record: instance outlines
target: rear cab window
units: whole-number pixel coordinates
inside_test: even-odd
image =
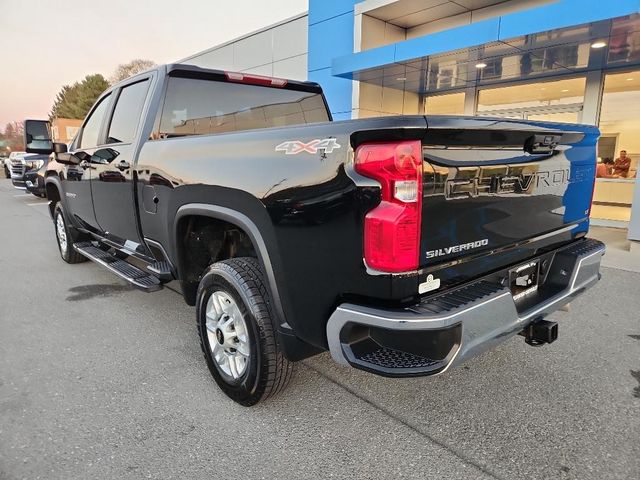
[[[329,121],[329,115],[321,93],[313,92],[196,78],[169,77],[164,103],[159,124],[158,138],[168,138],[195,135],[211,134],[304,124]]]

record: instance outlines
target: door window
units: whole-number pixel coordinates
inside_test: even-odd
[[[83,128],[79,148],[90,148],[98,145],[98,139],[100,131],[108,106],[111,93],[103,98],[90,115],[86,121]]]
[[[149,79],[125,87],[121,90],[111,121],[107,137],[107,144],[118,143],[130,143],[133,141],[141,116],[149,85]]]

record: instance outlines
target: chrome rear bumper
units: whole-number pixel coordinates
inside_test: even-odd
[[[327,335],[330,352],[336,362],[387,376],[431,375],[444,372],[448,368],[491,348],[513,335],[519,333],[529,324],[562,307],[598,281],[601,258],[605,251],[604,243],[591,239],[584,239],[540,257],[549,260],[535,298],[524,304],[516,303],[508,286],[503,286],[507,269],[450,291],[425,298],[419,304],[401,309],[382,309],[346,303],[339,306],[331,316],[327,324]]]

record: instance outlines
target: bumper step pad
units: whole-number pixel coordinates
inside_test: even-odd
[[[407,368],[429,368],[437,365],[438,361],[433,360],[407,352],[392,349],[384,347],[378,349],[367,353],[361,356],[358,360],[374,365],[388,369]]]
[[[491,295],[495,294],[504,289],[498,282],[494,283],[482,280],[477,282],[437,296],[423,301],[419,304],[407,309],[418,314],[440,314],[464,307],[469,305]]]
[[[161,280],[157,277],[140,269],[133,265],[96,246],[90,242],[74,243],[74,249],[90,260],[105,267],[137,288],[146,292],[151,292],[159,290],[162,288]]]

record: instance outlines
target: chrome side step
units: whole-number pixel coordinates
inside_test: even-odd
[[[74,248],[77,252],[96,263],[102,265],[121,278],[125,280],[137,288],[146,292],[152,292],[162,289],[162,284],[159,278],[136,267],[123,260],[120,259],[108,252],[99,248],[90,242],[74,243]]]

